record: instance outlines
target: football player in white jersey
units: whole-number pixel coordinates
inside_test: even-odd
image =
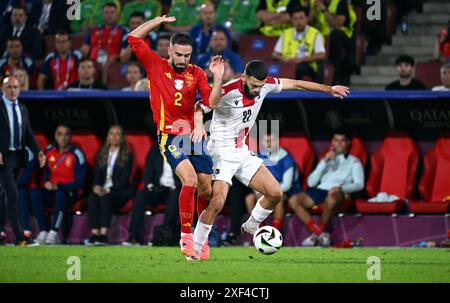
[[[277,203],[281,201],[283,193],[279,184],[264,164],[262,160],[251,153],[244,142],[249,130],[254,123],[266,95],[271,92],[277,93],[283,90],[306,90],[327,93],[334,97],[344,98],[350,90],[344,86],[329,86],[307,81],[274,78],[267,75],[267,68],[264,62],[258,60],[254,60],[247,63],[243,75],[238,79],[233,80],[222,86],[222,91],[220,100],[216,102],[210,102],[209,107],[214,109],[210,130],[211,134],[208,149],[213,159],[214,166],[213,185],[213,194],[208,207],[201,213],[193,235],[196,255],[193,259],[200,259],[202,246],[207,240],[213,223],[217,215],[223,208],[233,176],[240,180],[243,184],[263,194],[256,204],[249,218],[241,227],[242,232],[252,234],[258,229],[260,223],[266,219],[272,212]],[[206,108],[200,104],[203,109]]]

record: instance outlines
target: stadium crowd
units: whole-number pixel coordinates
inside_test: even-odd
[[[65,13],[69,8],[65,1],[10,0],[0,3],[0,81],[9,76],[16,76],[22,90],[86,90],[119,88],[125,91],[147,91],[148,86],[145,73],[127,44],[127,34],[148,20],[163,14],[177,17],[176,22],[151,33],[145,41],[161,58],[167,58],[171,32],[188,32],[194,41],[192,61],[211,75],[208,68],[211,57],[220,53],[225,61],[224,82],[236,78],[242,72],[245,60],[240,54],[243,36],[255,34],[278,38],[272,51],[272,59],[296,65],[296,78],[324,83],[325,64],[331,64],[335,72],[331,83],[350,84],[350,75],[358,71],[356,35],[364,35],[369,43],[363,53],[375,54],[390,40],[386,22],[366,23],[357,12],[365,9],[365,1],[328,0],[233,0],[213,1],[193,0],[179,1],[134,0],[130,1],[108,0],[81,0],[81,20],[68,21]],[[129,230],[129,238],[123,245],[134,245],[142,243],[141,233],[146,206],[166,201],[164,226],[176,226],[179,182],[155,147],[149,151],[141,188],[136,192],[131,180],[134,157],[125,139],[125,131],[118,125],[111,126],[104,145],[99,152],[93,178],[86,193],[86,159],[83,151],[71,144],[71,128],[62,124],[55,128],[54,142],[45,149],[47,161],[42,177],[37,176],[37,158],[28,150],[28,160],[18,182],[20,215],[28,243],[55,244],[65,240],[60,232],[66,210],[83,195],[87,196],[90,236],[84,243],[88,245],[107,245],[112,213],[117,212],[129,199],[134,199]],[[344,133],[335,133],[332,144],[337,146],[326,154],[307,178],[308,191],[304,192],[298,169],[290,153],[281,148],[277,160],[281,164],[270,167],[286,194],[286,201],[274,213],[274,225],[281,229],[285,208],[289,206],[313,234],[303,242],[306,246],[329,245],[328,224],[337,207],[352,193],[362,191],[364,184],[364,171],[358,159],[348,155],[349,136]],[[450,57],[450,19],[447,27],[438,33],[433,57],[442,61],[441,74],[442,85],[432,89],[450,91],[450,63],[445,63]],[[420,81],[413,78],[414,58],[406,54],[397,59],[396,64],[400,79],[387,85],[385,89],[427,89]],[[408,12],[413,9],[420,10],[421,1],[398,1],[392,1],[398,8],[396,22],[406,34]],[[249,191],[237,182],[228,199],[241,199],[250,210],[258,197],[258,193]],[[232,227],[226,241],[233,245],[239,232],[240,220],[245,210],[237,209],[230,203]],[[317,203],[325,201],[326,207],[319,227],[312,221],[308,211]],[[113,66],[120,66],[128,84],[121,87],[112,86],[110,82],[117,70]],[[39,226],[39,233],[32,236],[29,215],[31,209]],[[45,219],[45,207],[50,205],[53,210],[53,219],[49,225]],[[4,222],[0,222],[0,244],[5,243]],[[272,160],[269,155],[259,154],[264,160]],[[383,0],[382,11],[386,15],[387,5]]]

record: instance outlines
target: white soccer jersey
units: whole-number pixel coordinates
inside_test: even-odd
[[[253,98],[248,98],[245,94],[243,90],[242,80],[240,78],[233,80],[222,86],[221,98],[218,107],[214,110],[210,130],[211,136],[210,138],[213,142],[215,147],[240,147],[245,145],[245,139],[254,123],[259,112],[265,97],[271,92],[279,93],[282,89],[282,83],[279,78],[267,77],[265,85],[261,88],[259,97]]]

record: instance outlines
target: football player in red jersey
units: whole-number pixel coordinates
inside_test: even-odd
[[[170,40],[169,59],[162,59],[148,47],[144,40],[148,33],[162,24],[174,22],[176,17],[168,17],[164,15],[153,19],[139,26],[128,35],[128,44],[146,71],[149,84],[150,100],[154,121],[158,130],[158,141],[162,155],[183,183],[179,199],[179,210],[181,225],[181,238],[180,243],[181,251],[188,259],[195,255],[192,230],[195,191],[198,190],[197,205],[197,213],[200,214],[208,204],[212,191],[212,169],[213,163],[203,144],[205,134],[202,123],[194,125],[194,112],[197,90],[202,99],[216,103],[220,98],[221,86],[224,69],[223,62],[220,56],[214,57],[209,68],[214,76],[214,82],[212,87],[208,84],[208,80],[204,71],[197,66],[189,63],[191,58],[193,41],[190,36],[184,33],[178,33],[173,35]],[[201,249],[206,258],[209,254],[209,247],[207,241]]]

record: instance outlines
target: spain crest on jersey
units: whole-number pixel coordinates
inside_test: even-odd
[[[179,79],[175,79],[174,81],[175,85],[175,87],[177,90],[181,90],[183,88],[184,82],[184,81]]]

